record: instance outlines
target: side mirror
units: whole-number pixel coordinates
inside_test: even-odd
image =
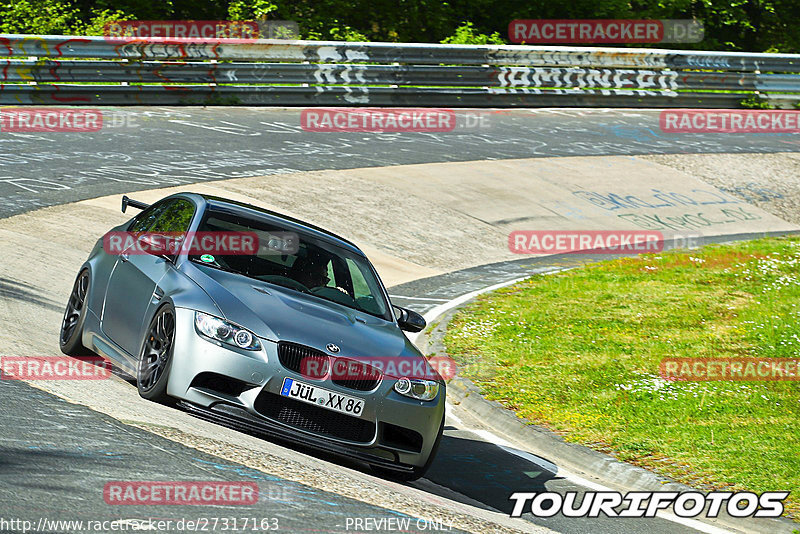
[[[426,325],[426,322],[422,315],[414,311],[398,306],[393,306],[399,327],[402,330],[410,332],[419,332],[425,329]]]

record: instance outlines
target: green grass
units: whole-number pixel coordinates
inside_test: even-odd
[[[800,382],[670,382],[658,375],[659,362],[666,357],[800,357],[800,237],[787,237],[708,247],[691,251],[674,251],[608,261],[553,275],[541,275],[479,298],[452,319],[445,338],[446,350],[463,366],[460,372],[475,381],[487,398],[500,401],[521,416],[551,429],[567,438],[703,489],[796,490],[800,487]],[[786,502],[786,511],[799,518],[800,499],[793,493]]]

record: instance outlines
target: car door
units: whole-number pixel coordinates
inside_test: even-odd
[[[105,299],[102,322],[103,331],[113,341],[136,360],[142,339],[145,320],[149,306],[157,303],[164,294],[157,283],[174,267],[171,259],[138,251],[133,246],[120,254],[110,278]],[[166,201],[163,205],[157,205],[143,213],[141,219],[137,218],[129,231],[137,233],[187,232],[196,207],[191,201],[179,198]]]

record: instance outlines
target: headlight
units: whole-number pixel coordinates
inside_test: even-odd
[[[436,398],[439,388],[439,383],[433,380],[421,379],[403,377],[398,379],[394,386],[394,390],[398,393],[405,396],[419,400],[430,401]]]
[[[240,348],[250,350],[259,350],[261,347],[259,340],[249,331],[221,319],[198,311],[195,314],[195,325],[198,332],[207,337]]]

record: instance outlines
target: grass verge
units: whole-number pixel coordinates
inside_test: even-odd
[[[659,362],[666,357],[740,358],[745,357],[800,357],[800,237],[783,237],[607,261],[554,275],[538,275],[520,283],[480,297],[451,319],[444,341],[448,352],[462,365],[461,374],[473,380],[487,398],[499,401],[519,415],[561,434],[569,441],[578,442],[702,489],[767,491],[800,489],[800,382],[750,381],[679,382],[664,380],[659,374]],[[787,516],[800,518],[800,496],[791,494],[785,503]]]

